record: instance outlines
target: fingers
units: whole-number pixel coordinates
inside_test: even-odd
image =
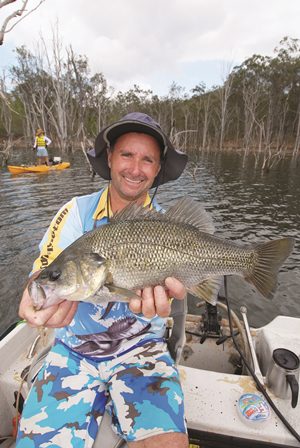
[[[181,300],[185,299],[187,295],[187,291],[184,285],[178,280],[172,277],[168,277],[165,281],[166,289],[162,286],[146,287],[141,291],[137,291],[137,294],[142,296],[142,300],[135,299],[131,299],[129,303],[129,307],[132,312],[136,314],[141,313],[147,318],[151,318],[157,315],[161,317],[169,317],[171,310],[171,304],[169,298],[172,297]]]
[[[132,298],[129,303],[129,307],[132,312],[136,314],[142,313],[142,300],[136,299]],[[140,296],[141,296],[142,292],[141,290],[136,290],[135,293]]]
[[[76,311],[78,306],[78,302],[66,301],[65,301],[56,306],[58,307],[57,308],[47,321],[45,322],[44,326],[51,328],[58,328],[63,327],[70,324]],[[42,310],[45,311],[47,310]]]
[[[185,287],[180,281],[175,278],[171,277],[167,277],[165,281],[166,288],[167,286],[169,296],[180,300],[185,299],[187,295],[187,291]]]
[[[78,302],[64,301],[57,305],[54,305],[48,308],[39,310],[38,311],[34,309],[27,287],[24,292],[20,303],[19,310],[19,316],[27,321],[28,324],[33,327],[39,327],[41,326],[53,328],[57,328],[62,327],[68,325],[71,321],[78,307]]]
[[[143,300],[131,299],[129,305],[132,312],[137,313],[141,313],[147,318],[151,318],[157,315],[161,317],[165,317],[169,316],[171,308],[169,298],[165,289],[161,286],[153,287],[145,287],[142,291],[141,295]]]
[[[147,287],[143,289],[142,294],[142,302],[141,300],[142,312],[146,318],[150,318],[154,317],[156,314],[156,306],[154,293],[154,289],[151,287]]]
[[[171,309],[171,305],[170,298],[166,290],[161,286],[156,286],[154,289],[155,302],[156,314],[161,317],[167,317],[170,315]]]

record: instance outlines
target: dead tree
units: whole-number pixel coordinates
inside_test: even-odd
[[[13,12],[7,16],[4,20],[0,29],[0,45],[2,45],[4,40],[4,35],[9,32],[22,20],[38,8],[45,0],[40,0],[36,6],[30,10],[26,9],[29,0],[22,0],[22,5]],[[0,9],[10,4],[18,2],[16,0],[0,0]],[[15,22],[10,26],[9,25],[11,21]]]

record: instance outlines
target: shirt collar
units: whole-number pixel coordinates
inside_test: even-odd
[[[99,199],[99,201],[96,209],[93,215],[93,220],[98,220],[98,221],[104,218],[111,217],[113,216],[110,205],[108,202],[108,187],[106,187],[102,193]],[[150,205],[151,210],[152,208],[151,199],[149,193],[147,193],[143,206],[144,207],[146,207]]]

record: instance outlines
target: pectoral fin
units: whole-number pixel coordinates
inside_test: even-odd
[[[223,284],[223,276],[221,277],[213,277],[204,280],[199,284],[192,287],[188,288],[188,291],[193,295],[203,300],[204,300],[212,305],[216,305],[218,297],[219,290]]]
[[[117,302],[118,301],[122,301],[127,302],[131,299],[133,298],[141,300],[143,299],[134,292],[134,291],[119,287],[115,286],[111,284],[105,284],[105,285],[111,294],[116,295],[118,298]],[[119,298],[120,296],[121,298],[121,299]]]

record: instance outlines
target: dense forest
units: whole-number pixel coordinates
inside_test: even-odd
[[[275,49],[272,57],[255,54],[229,71],[222,85],[209,88],[200,81],[189,93],[174,81],[166,96],[160,97],[150,90],[144,90],[137,85],[125,92],[115,92],[102,73],[91,74],[87,57],[75,54],[72,47],[63,48],[58,37],[54,36],[52,48],[48,47],[41,37],[40,47],[34,52],[25,47],[16,48],[16,62],[0,79],[0,162],[4,163],[15,146],[32,145],[35,128],[42,127],[62,152],[86,149],[92,145],[95,137],[101,128],[128,112],[139,110],[150,114],[159,121],[178,148],[196,154],[200,151],[230,149],[242,151],[246,155],[252,152],[262,157],[263,166],[267,167],[288,153],[297,158],[300,148],[300,40],[284,37]]]

